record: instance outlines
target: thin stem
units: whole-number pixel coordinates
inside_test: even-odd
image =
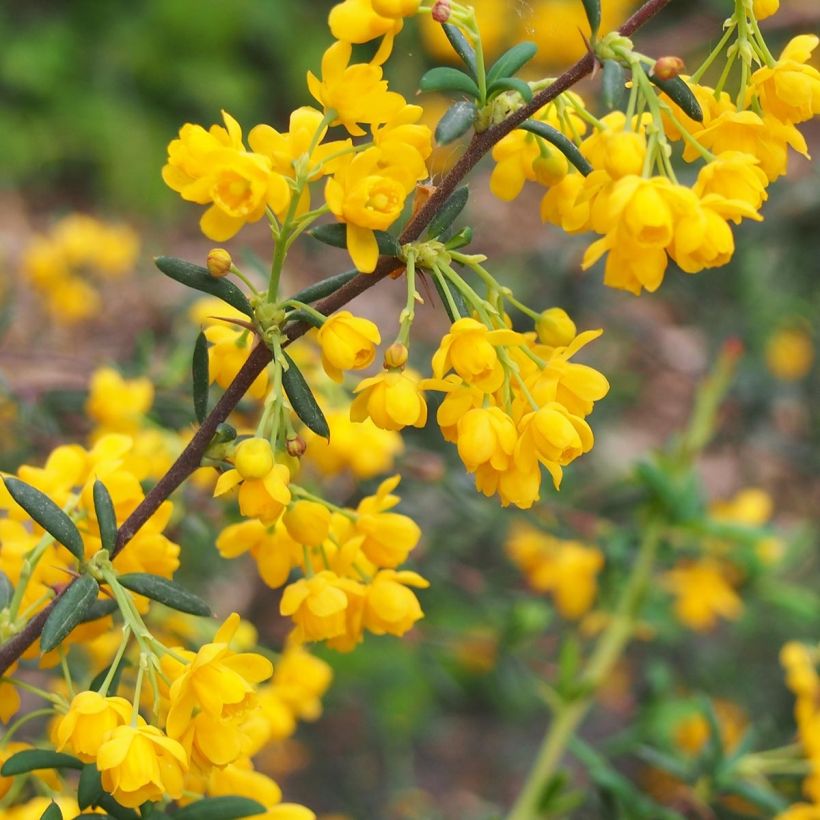
[[[705,73],[715,60],[723,51],[738,23],[733,22],[727,29],[715,47],[706,59],[690,78],[692,83],[698,83]]]
[[[406,280],[407,294],[405,307],[400,315],[400,329],[396,341],[409,347],[410,334],[415,315],[416,289],[415,283],[416,275],[416,258],[415,253],[411,251],[407,254],[406,263]]]
[[[54,715],[54,710],[50,708],[43,708],[26,713],[7,728],[0,740],[0,748],[6,745],[11,739],[14,734],[23,726],[31,720],[48,715]]]
[[[110,686],[116,673],[128,644],[131,632],[129,625],[125,624],[122,629],[123,635],[121,642],[113,659],[108,672],[99,690],[101,695],[106,696]]]

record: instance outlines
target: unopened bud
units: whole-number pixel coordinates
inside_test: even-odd
[[[674,56],[666,56],[660,58],[656,61],[652,70],[653,76],[661,80],[669,80],[674,78],[681,74],[685,68],[684,62],[680,57]]]
[[[536,331],[539,339],[543,344],[555,347],[562,347],[568,345],[576,336],[576,325],[562,308],[554,307],[542,312],[536,323]]]
[[[301,458],[306,451],[307,445],[303,438],[297,435],[291,438],[288,438],[286,442],[286,450],[289,455],[296,458]]]
[[[725,357],[733,361],[738,360],[744,353],[744,344],[741,338],[734,336],[729,338],[724,342],[722,352]]]
[[[384,367],[388,369],[398,369],[402,368],[406,365],[408,358],[408,349],[404,344],[397,342],[389,346],[384,354]]]
[[[436,0],[431,11],[431,15],[433,20],[439,23],[446,23],[449,19],[451,12],[451,7],[450,0]]]
[[[215,248],[210,251],[207,258],[207,267],[210,274],[216,278],[221,278],[227,275],[230,271],[233,263],[231,255],[227,250],[220,248]]]

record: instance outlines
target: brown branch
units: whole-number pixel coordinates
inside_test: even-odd
[[[226,391],[176,461],[120,527],[113,556],[120,552],[177,487],[197,468],[218,427],[228,416],[256,378],[272,359],[271,352],[260,343],[252,352]],[[415,241],[463,179],[496,143],[544,106],[592,72],[596,62],[593,53],[588,53],[547,87],[535,95],[531,101],[500,123],[473,138],[462,156],[441,182],[429,199],[406,226],[398,240],[402,244]],[[382,258],[373,274],[360,274],[329,296],[314,305],[321,314],[330,315],[386,277],[397,266],[394,259]],[[39,613],[15,636],[0,647],[0,676],[4,673],[38,637],[56,599]],[[623,35],[630,36],[664,8],[672,0],[648,0],[618,29]],[[307,333],[311,325],[301,322],[286,327],[287,344]]]

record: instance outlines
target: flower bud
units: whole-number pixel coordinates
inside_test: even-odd
[[[661,80],[669,80],[675,78],[684,71],[685,67],[684,61],[680,57],[674,56],[667,56],[659,58],[656,62],[652,70],[653,76]]]
[[[329,509],[321,503],[305,500],[300,500],[290,505],[283,515],[283,522],[290,536],[299,543],[308,546],[318,546],[327,538],[329,530],[331,514]]]
[[[286,449],[288,454],[292,457],[297,458],[301,458],[307,450],[307,444],[303,438],[297,435],[291,438],[288,438],[286,442]]]
[[[434,4],[431,12],[433,20],[439,23],[446,23],[449,19],[451,11],[451,6],[449,0],[437,0]]]
[[[230,254],[227,250],[220,248],[215,248],[210,251],[207,258],[207,267],[210,274],[216,278],[221,278],[225,276],[230,272],[232,265],[232,258]]]
[[[539,340],[544,344],[555,347],[567,346],[576,336],[576,325],[562,308],[555,307],[544,311],[536,322],[536,329]]]
[[[406,365],[408,358],[408,349],[403,343],[395,342],[387,348],[384,354],[384,367],[388,369],[402,369]]]
[[[235,467],[244,479],[259,479],[268,475],[274,466],[274,457],[270,442],[265,439],[255,437],[243,441],[237,448],[234,460]]]

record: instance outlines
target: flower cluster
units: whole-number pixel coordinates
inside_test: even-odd
[[[107,224],[87,215],[72,214],[59,220],[47,233],[36,236],[25,249],[22,260],[22,272],[41,296],[50,315],[59,323],[72,324],[96,315],[100,311],[101,297],[89,277],[104,281],[121,278],[133,270],[139,251],[139,241],[134,231],[125,225]]]

